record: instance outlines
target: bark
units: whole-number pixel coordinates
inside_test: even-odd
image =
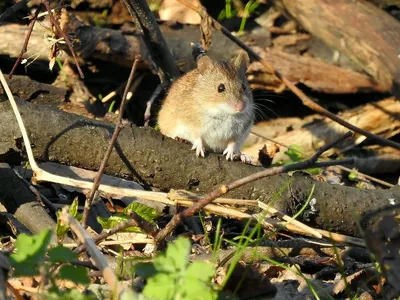
[[[332,93],[352,93],[364,91],[374,91],[385,92],[389,88],[381,84],[375,83],[366,75],[325,63],[319,60],[297,55],[293,55],[277,51],[266,51],[258,49],[259,53],[264,57],[286,77],[294,83],[300,82],[317,91]],[[145,68],[150,64],[151,59],[139,36],[134,33],[122,33],[121,31],[83,26],[78,23],[70,21],[68,31],[74,33],[82,46],[75,46],[76,51],[83,59],[94,58],[128,67],[132,65],[135,54],[140,52],[146,63],[139,68]],[[169,48],[174,58],[183,72],[187,72],[195,67],[195,63],[192,57],[190,43],[199,39],[200,33],[197,26],[183,25],[179,28],[172,28],[164,23],[160,27]],[[25,35],[26,27],[18,25],[2,25],[0,29],[0,33],[4,42],[0,44],[0,53],[17,57],[22,46]],[[213,57],[217,59],[229,59],[239,48],[221,33],[217,31],[213,31],[212,43],[208,52]],[[27,53],[24,57],[28,57],[35,54],[40,54],[38,59],[47,60],[47,52],[44,46],[46,42],[43,38],[43,28],[36,26],[32,34]],[[275,86],[280,85],[280,81],[275,77],[267,74],[264,69],[260,67],[258,63],[254,63],[250,73],[251,83],[258,86]],[[64,59],[66,54],[61,54],[60,59]]]
[[[171,189],[184,189],[202,194],[207,193],[220,184],[227,183],[258,171],[262,168],[244,164],[240,162],[227,162],[220,155],[210,154],[204,159],[196,157],[190,146],[165,137],[151,128],[139,128],[133,125],[122,129],[118,141],[105,169],[105,173],[113,176],[126,177],[166,190]],[[313,181],[310,177],[296,173],[293,177],[284,174],[263,179],[229,192],[226,197],[258,200],[270,203],[278,209],[291,215],[298,211],[308,197],[313,184],[315,184],[315,192],[313,196],[316,200],[315,211],[307,211],[304,220],[309,224],[325,229],[352,235],[357,235],[356,219],[370,211],[387,205],[390,198],[400,199],[400,189],[382,190],[365,190]],[[93,170],[98,168],[108,145],[108,141],[113,131],[112,125],[60,111],[51,107],[39,106],[18,100],[22,116],[29,133],[35,157],[39,160],[46,161],[48,160]],[[9,103],[5,101],[0,104],[0,154],[11,150],[20,151],[20,134]],[[280,196],[274,195],[281,190]]]
[[[384,86],[375,82],[369,77],[363,74],[323,62],[323,61],[307,56],[289,54],[281,51],[271,50],[260,51],[260,56],[268,62],[273,68],[278,70],[289,80],[294,83],[300,82],[316,91],[335,94],[336,93],[352,93],[377,91],[382,92],[386,91]],[[280,83],[279,79],[271,76],[263,66],[258,62],[254,62],[247,71],[251,74],[256,73],[249,76],[250,82],[259,84],[258,85],[275,83],[278,86]]]
[[[392,92],[395,96],[400,96],[400,66],[398,57],[400,46],[400,23],[390,15],[371,3],[362,0],[356,1],[339,0],[335,1],[303,0],[296,1],[288,0],[281,0],[284,9],[311,34],[316,36],[339,51],[344,53],[360,66],[366,72],[371,75],[374,79]]]

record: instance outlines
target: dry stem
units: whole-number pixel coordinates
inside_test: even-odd
[[[102,254],[97,248],[96,244],[94,242],[89,236],[83,227],[79,223],[75,218],[68,214],[66,206],[62,211],[60,215],[60,219],[64,224],[69,226],[76,235],[79,241],[85,245],[85,247],[93,260],[94,260],[96,265],[102,273],[106,281],[111,289],[116,292],[119,298],[127,288],[122,284],[118,280]]]
[[[98,172],[93,184],[93,186],[89,194],[86,199],[85,204],[82,220],[82,223],[85,228],[88,226],[86,224],[89,213],[95,194],[99,187],[102,174],[103,174],[106,164],[110,156],[113,149],[114,145],[123,126],[122,122],[123,114],[125,106],[127,99],[127,95],[130,87],[132,83],[133,77],[137,67],[140,58],[138,54],[135,58],[124,92],[122,100],[120,106],[118,119],[115,128],[113,135],[109,143],[109,145]]]
[[[35,14],[31,21],[29,25],[27,34],[22,48],[20,54],[19,54],[17,59],[13,66],[13,67],[9,75],[9,79],[11,79],[13,74],[19,63],[22,59],[23,53],[24,55],[27,51],[27,48],[29,40],[33,30],[34,24],[35,24],[41,9],[42,5],[40,5],[35,12]]]
[[[54,26],[56,29],[58,33],[58,35],[62,36],[70,51],[76,65],[79,74],[82,79],[84,78],[83,72],[82,71],[79,65],[76,55],[74,51],[71,43],[69,39],[59,25],[57,21],[54,17],[49,4],[48,0],[42,0],[42,2],[45,6],[49,16],[51,22]]]

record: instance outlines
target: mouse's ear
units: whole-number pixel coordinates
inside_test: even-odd
[[[213,65],[213,61],[209,56],[205,55],[204,55],[199,58],[198,57],[197,63],[197,67],[200,73],[201,74],[203,75],[206,71],[208,69]]]
[[[232,58],[231,62],[236,69],[243,69],[246,71],[250,63],[250,59],[246,51],[241,51],[233,58]]]

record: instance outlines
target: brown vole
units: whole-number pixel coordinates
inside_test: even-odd
[[[238,154],[243,162],[250,162],[249,158],[239,151],[249,133],[254,121],[254,104],[250,88],[245,75],[249,62],[249,57],[246,52],[242,51],[229,62],[212,60],[207,54],[197,59],[197,68],[189,72],[173,83],[159,113],[158,122],[161,133],[172,138],[181,138],[193,143],[192,150],[196,150],[196,156],[204,156],[205,150],[225,154],[227,160],[232,159]]]

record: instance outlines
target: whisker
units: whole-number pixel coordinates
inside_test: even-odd
[[[277,117],[279,118],[279,115],[277,113],[267,106],[263,105],[262,107],[266,109],[272,113]],[[254,109],[261,112],[265,114],[266,113],[262,110],[261,109],[259,106],[261,104],[255,104],[254,102],[253,107]]]
[[[264,120],[269,118],[268,117],[263,110],[260,109],[257,105],[253,104],[251,107],[253,110],[256,116],[260,118],[260,120]]]
[[[260,101],[269,102],[275,104],[276,104],[276,102],[272,100],[268,99],[258,99],[256,98],[252,100],[256,101]]]
[[[261,107],[269,107],[269,104],[261,103],[254,103],[257,105]],[[274,104],[276,104],[275,102]]]
[[[259,119],[266,119],[267,117],[267,116],[264,111],[263,111],[257,107],[256,106],[253,108],[255,113],[259,115],[258,116],[261,118]]]
[[[253,98],[273,98],[286,99],[290,99],[287,96],[274,94],[268,95],[257,94],[253,94]]]

